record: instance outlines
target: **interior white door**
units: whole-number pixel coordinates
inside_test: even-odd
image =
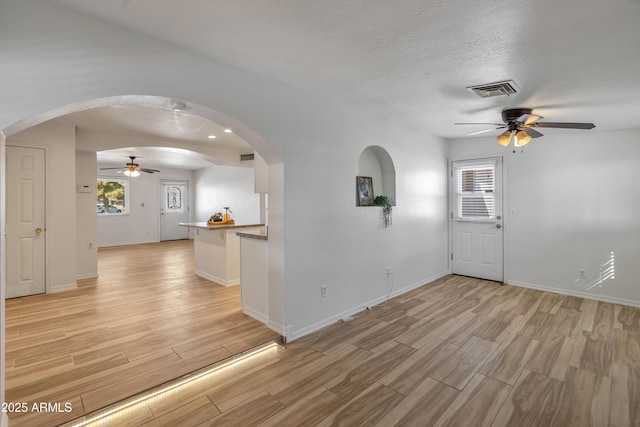
[[[502,158],[492,158],[470,161],[462,161],[452,162],[451,168],[452,188],[451,199],[452,203],[451,216],[452,238],[451,247],[452,273],[502,282],[504,278],[503,265],[502,164]]]
[[[189,228],[177,225],[181,223],[189,222],[189,192],[188,181],[173,181],[161,180],[161,190],[160,201],[161,205],[160,214],[160,241],[187,239],[189,238]]]
[[[6,298],[12,298],[41,293],[45,293],[45,240],[46,236],[45,223],[45,150],[10,146],[6,146],[6,246],[7,250],[6,261]]]

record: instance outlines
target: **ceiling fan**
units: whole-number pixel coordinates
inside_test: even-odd
[[[131,163],[126,163],[125,167],[115,167],[101,168],[101,170],[111,170],[120,169],[118,172],[130,177],[136,177],[140,175],[140,171],[150,173],[161,172],[155,169],[141,168],[135,161],[135,156],[129,156]]]
[[[502,119],[504,123],[453,123],[456,125],[490,125],[495,126],[495,129],[507,129],[497,137],[497,142],[504,146],[508,146],[513,141],[515,147],[521,147],[527,144],[533,138],[537,138],[544,135],[533,128],[560,128],[583,129],[591,129],[596,126],[592,123],[558,122],[539,122],[544,117],[533,114],[533,110],[528,108],[516,108],[502,110]],[[468,135],[474,135],[487,132],[494,130],[494,128],[474,132]]]

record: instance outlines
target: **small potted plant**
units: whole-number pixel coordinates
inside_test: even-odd
[[[209,218],[208,223],[213,223],[222,222],[223,217],[221,212],[216,212],[218,213],[215,213]]]
[[[374,200],[374,205],[378,206],[382,206],[383,220],[384,226],[385,228],[389,227],[392,223],[392,206],[388,197],[383,195],[377,195]]]

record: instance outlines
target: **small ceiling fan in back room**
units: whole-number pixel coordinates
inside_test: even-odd
[[[118,170],[118,173],[122,173],[127,176],[131,177],[135,177],[139,176],[141,171],[143,172],[150,173],[160,172],[159,170],[153,169],[143,168],[139,167],[139,164],[135,163],[135,156],[128,156],[131,160],[130,163],[126,163],[125,167],[115,167],[101,168],[101,170]]]
[[[453,123],[456,125],[490,125],[496,127],[475,132],[468,135],[474,135],[492,131],[496,129],[507,129],[497,137],[497,142],[506,147],[513,141],[515,147],[521,147],[527,144],[533,138],[538,138],[544,135],[535,128],[558,128],[581,129],[591,129],[596,126],[592,123],[558,122],[541,122],[542,116],[534,114],[532,109],[526,108],[514,108],[502,110],[502,119],[504,123]]]

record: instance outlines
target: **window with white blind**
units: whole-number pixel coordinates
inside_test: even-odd
[[[463,165],[459,164],[455,166],[455,173],[457,200],[457,219],[462,220],[478,221],[487,220],[493,220],[495,216],[495,164],[491,163],[487,164],[483,164]]]

